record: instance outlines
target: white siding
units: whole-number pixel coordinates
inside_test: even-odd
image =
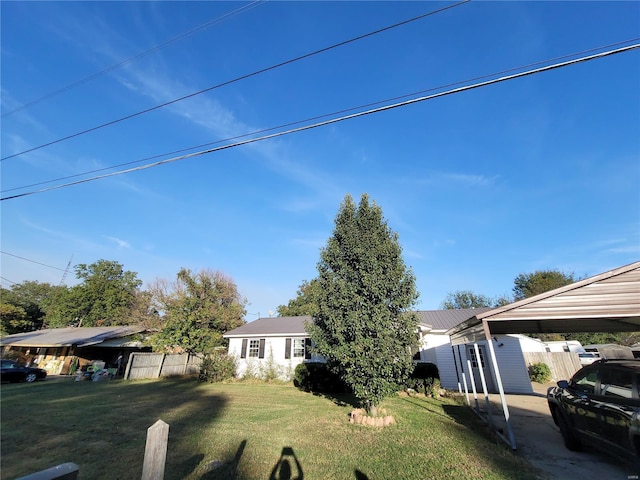
[[[458,383],[453,355],[451,348],[450,340],[448,335],[440,334],[428,334],[423,337],[422,345],[421,360],[432,363],[437,365],[440,377],[440,381],[443,388],[457,391]]]
[[[263,376],[265,369],[274,368],[276,369],[280,378],[284,380],[291,380],[296,366],[305,361],[304,357],[293,358],[293,353],[291,353],[291,358],[286,359],[285,354],[286,338],[295,338],[304,339],[305,337],[299,336],[279,337],[257,336],[243,337],[248,340],[258,340],[261,338],[265,338],[265,345],[264,358],[251,357],[241,358],[241,351],[243,338],[229,338],[229,354],[236,357],[237,365],[237,376],[242,377],[249,373],[258,376]],[[322,361],[319,357],[314,356],[306,362],[315,361]]]
[[[501,335],[496,337],[497,341],[493,341],[493,345],[505,393],[517,393],[530,394],[534,392],[529,378],[527,369],[522,351],[521,339],[517,336],[511,335]],[[492,365],[492,374],[494,377],[494,385],[498,385],[494,374]],[[486,345],[486,341],[477,343]]]
[[[520,341],[521,348],[522,352],[545,352],[546,348],[545,343],[537,339],[523,335],[508,335],[510,336],[517,337]]]

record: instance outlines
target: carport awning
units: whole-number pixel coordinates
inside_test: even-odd
[[[640,261],[630,264],[512,304],[478,314],[448,331],[453,346],[487,339],[496,334],[523,333],[617,332],[640,331]]]

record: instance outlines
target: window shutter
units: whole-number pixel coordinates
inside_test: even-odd
[[[305,338],[305,359],[311,359],[311,353],[310,349],[311,345],[311,339],[309,338]]]
[[[265,350],[265,339],[260,339],[259,342],[259,353],[258,358],[262,359],[264,358]]]
[[[240,358],[246,358],[247,350],[248,339],[242,339],[242,343],[241,352]]]
[[[290,359],[291,357],[291,345],[292,341],[291,338],[286,338],[285,341],[285,359]]]

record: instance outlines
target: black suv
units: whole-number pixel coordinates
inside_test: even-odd
[[[558,386],[549,388],[547,394],[548,403],[554,421],[559,428],[567,448],[579,451],[583,443],[595,445],[599,449],[629,460],[637,464],[640,453],[640,399],[639,394],[640,360],[599,360],[575,373],[569,382],[564,380],[557,382]]]

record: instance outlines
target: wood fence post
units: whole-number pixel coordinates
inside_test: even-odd
[[[136,353],[132,352],[129,357],[128,360],[127,365],[125,370],[124,379],[129,379],[130,371]]]
[[[158,420],[155,424],[148,428],[147,435],[142,475],[141,480],[163,480],[165,467],[168,438],[169,429],[169,425],[162,420]]]
[[[157,373],[157,378],[159,378],[161,377],[162,369],[166,355],[167,354],[163,353],[160,361]]]
[[[187,373],[188,366],[190,358],[191,355],[188,353],[187,352],[186,357],[183,367],[183,375]]]

